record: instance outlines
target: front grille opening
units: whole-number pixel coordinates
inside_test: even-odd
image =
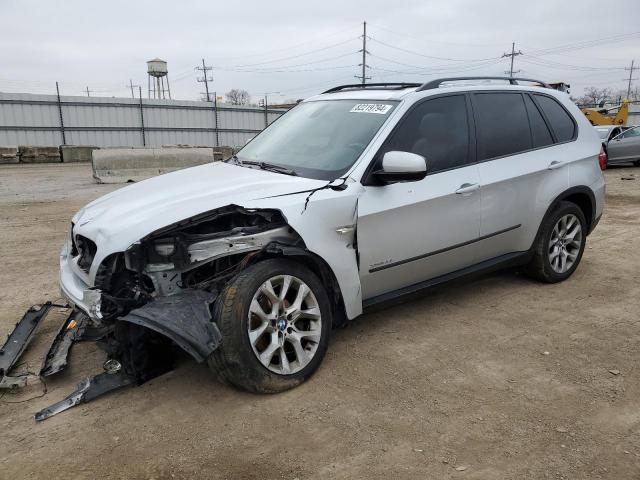
[[[72,257],[74,257],[78,256],[78,251],[75,239],[74,231],[75,225],[72,221],[71,226],[71,234],[70,232],[71,238],[71,253]]]
[[[95,243],[91,240],[87,238],[80,235],[75,236],[75,242],[76,246],[79,256],[77,263],[80,268],[86,273],[88,273],[94,258],[97,251],[97,247]]]

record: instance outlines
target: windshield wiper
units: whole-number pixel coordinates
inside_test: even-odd
[[[247,165],[256,166],[263,170],[294,176],[299,176],[294,170],[278,165],[265,162],[260,162],[244,160],[239,163],[239,165]]]
[[[230,157],[227,159],[223,161],[226,163],[231,163],[231,162],[237,165],[241,165],[244,163],[237,157],[239,156],[235,155],[235,154]]]

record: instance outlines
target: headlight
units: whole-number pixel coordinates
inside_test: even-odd
[[[155,252],[164,257],[168,257],[174,254],[176,249],[174,242],[157,242],[154,246]]]

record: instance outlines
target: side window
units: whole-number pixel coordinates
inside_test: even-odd
[[[528,113],[531,130],[533,144],[533,148],[538,148],[554,144],[553,143],[553,139],[549,130],[540,112],[534,103],[528,95],[524,95],[525,104]]]
[[[413,109],[399,124],[383,148],[383,152],[392,151],[405,151],[422,155],[427,161],[430,173],[436,172],[461,166],[468,162],[469,138],[469,129],[467,119],[466,101],[464,95],[456,95],[437,98],[425,101]]]
[[[640,136],[640,128],[631,128],[621,135],[621,138],[628,138]]]
[[[531,134],[523,97],[520,93],[479,93],[474,95],[474,111],[476,118],[476,127],[478,139],[478,161],[517,153],[532,149]]]
[[[575,126],[574,122],[570,116],[556,100],[547,96],[539,95],[535,95],[537,101],[555,133],[558,142],[564,142],[573,139],[575,132]]]

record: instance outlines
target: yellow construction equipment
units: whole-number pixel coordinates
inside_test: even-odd
[[[619,107],[612,107],[607,109],[603,108],[581,108],[581,110],[593,126],[606,125],[627,126],[629,108],[627,99],[624,99]],[[561,81],[548,82],[548,85],[553,89],[569,93],[570,85]],[[610,114],[609,111],[618,109],[615,115]]]
[[[606,125],[627,126],[629,105],[627,99],[624,99],[619,107],[615,107],[607,109],[580,108],[592,125]],[[608,112],[615,109],[618,109],[617,113],[613,116]]]

